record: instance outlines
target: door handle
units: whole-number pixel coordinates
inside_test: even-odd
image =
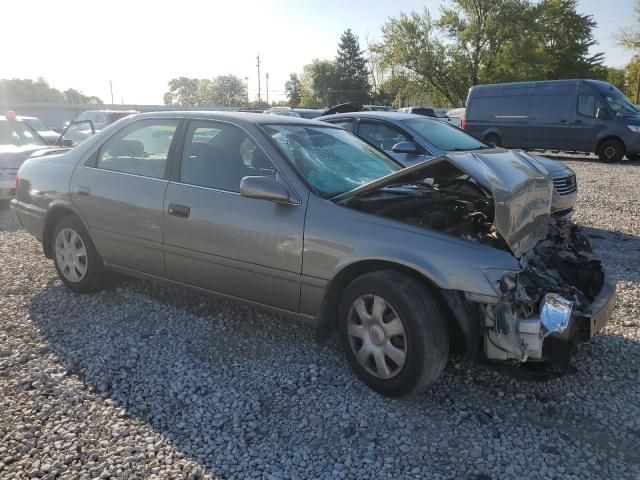
[[[169,214],[180,218],[188,218],[190,214],[190,207],[182,205],[176,204],[169,204],[168,211]]]
[[[77,186],[76,191],[77,194],[81,196],[89,196],[90,194],[90,188],[85,186]]]

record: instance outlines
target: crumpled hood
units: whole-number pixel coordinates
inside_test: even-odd
[[[375,191],[389,185],[415,181],[433,177],[436,183],[445,179],[450,180],[466,173],[492,194],[495,207],[494,226],[518,259],[546,237],[550,215],[553,185],[547,171],[522,151],[490,151],[452,152],[447,155],[428,160],[398,171],[333,198],[334,201],[341,201]]]
[[[47,147],[39,146],[24,146],[2,145],[0,148],[0,168],[19,168],[26,159],[35,151],[40,150]]]

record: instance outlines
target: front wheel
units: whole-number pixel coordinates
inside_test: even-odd
[[[603,141],[600,145],[597,152],[598,156],[600,160],[606,163],[614,163],[619,161],[624,157],[625,151],[624,144],[619,140],[611,138]]]
[[[443,371],[448,357],[449,343],[446,327],[436,301],[432,294],[416,280],[405,274],[390,269],[366,274],[356,279],[347,287],[339,306],[339,334],[348,359],[354,371],[370,388],[384,395],[399,396],[422,390],[434,383]]]
[[[76,216],[67,216],[59,221],[53,233],[53,255],[55,267],[62,282],[71,290],[78,293],[87,293],[100,290],[103,284],[104,270],[102,261],[87,231],[81,221]]]

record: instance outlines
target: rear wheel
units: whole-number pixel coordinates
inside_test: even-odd
[[[385,395],[398,396],[421,390],[433,384],[439,377],[447,361],[449,346],[447,330],[436,302],[431,293],[412,277],[392,270],[386,270],[366,274],[356,279],[347,287],[339,306],[339,334],[348,359],[353,369],[369,387]]]
[[[496,134],[489,134],[484,137],[484,142],[489,145],[495,146],[496,147],[500,147],[502,146],[502,142],[500,137]]]
[[[54,228],[52,240],[54,264],[60,278],[67,287],[77,293],[89,293],[101,289],[104,276],[104,270],[102,262],[92,241],[82,222],[76,217],[72,215],[62,218]]]
[[[624,144],[620,140],[611,138],[603,141],[598,148],[597,154],[600,160],[606,163],[614,163],[619,161],[624,157],[625,152]]]

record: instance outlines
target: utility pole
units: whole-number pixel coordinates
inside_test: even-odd
[[[249,77],[244,77],[246,90],[246,98],[247,106],[250,102],[249,101],[249,87],[248,80],[249,82]]]
[[[640,103],[640,99],[639,101],[640,95],[640,71],[639,71],[637,80],[636,91],[636,99],[635,97],[636,104]]]
[[[261,96],[260,77],[260,57],[259,55],[255,58],[257,58],[257,62],[258,82],[258,102],[261,102]]]
[[[269,73],[266,73],[266,99],[267,105],[269,102]]]
[[[111,99],[111,103],[113,106],[114,102],[113,87],[113,84],[111,80],[109,82],[110,87]]]

